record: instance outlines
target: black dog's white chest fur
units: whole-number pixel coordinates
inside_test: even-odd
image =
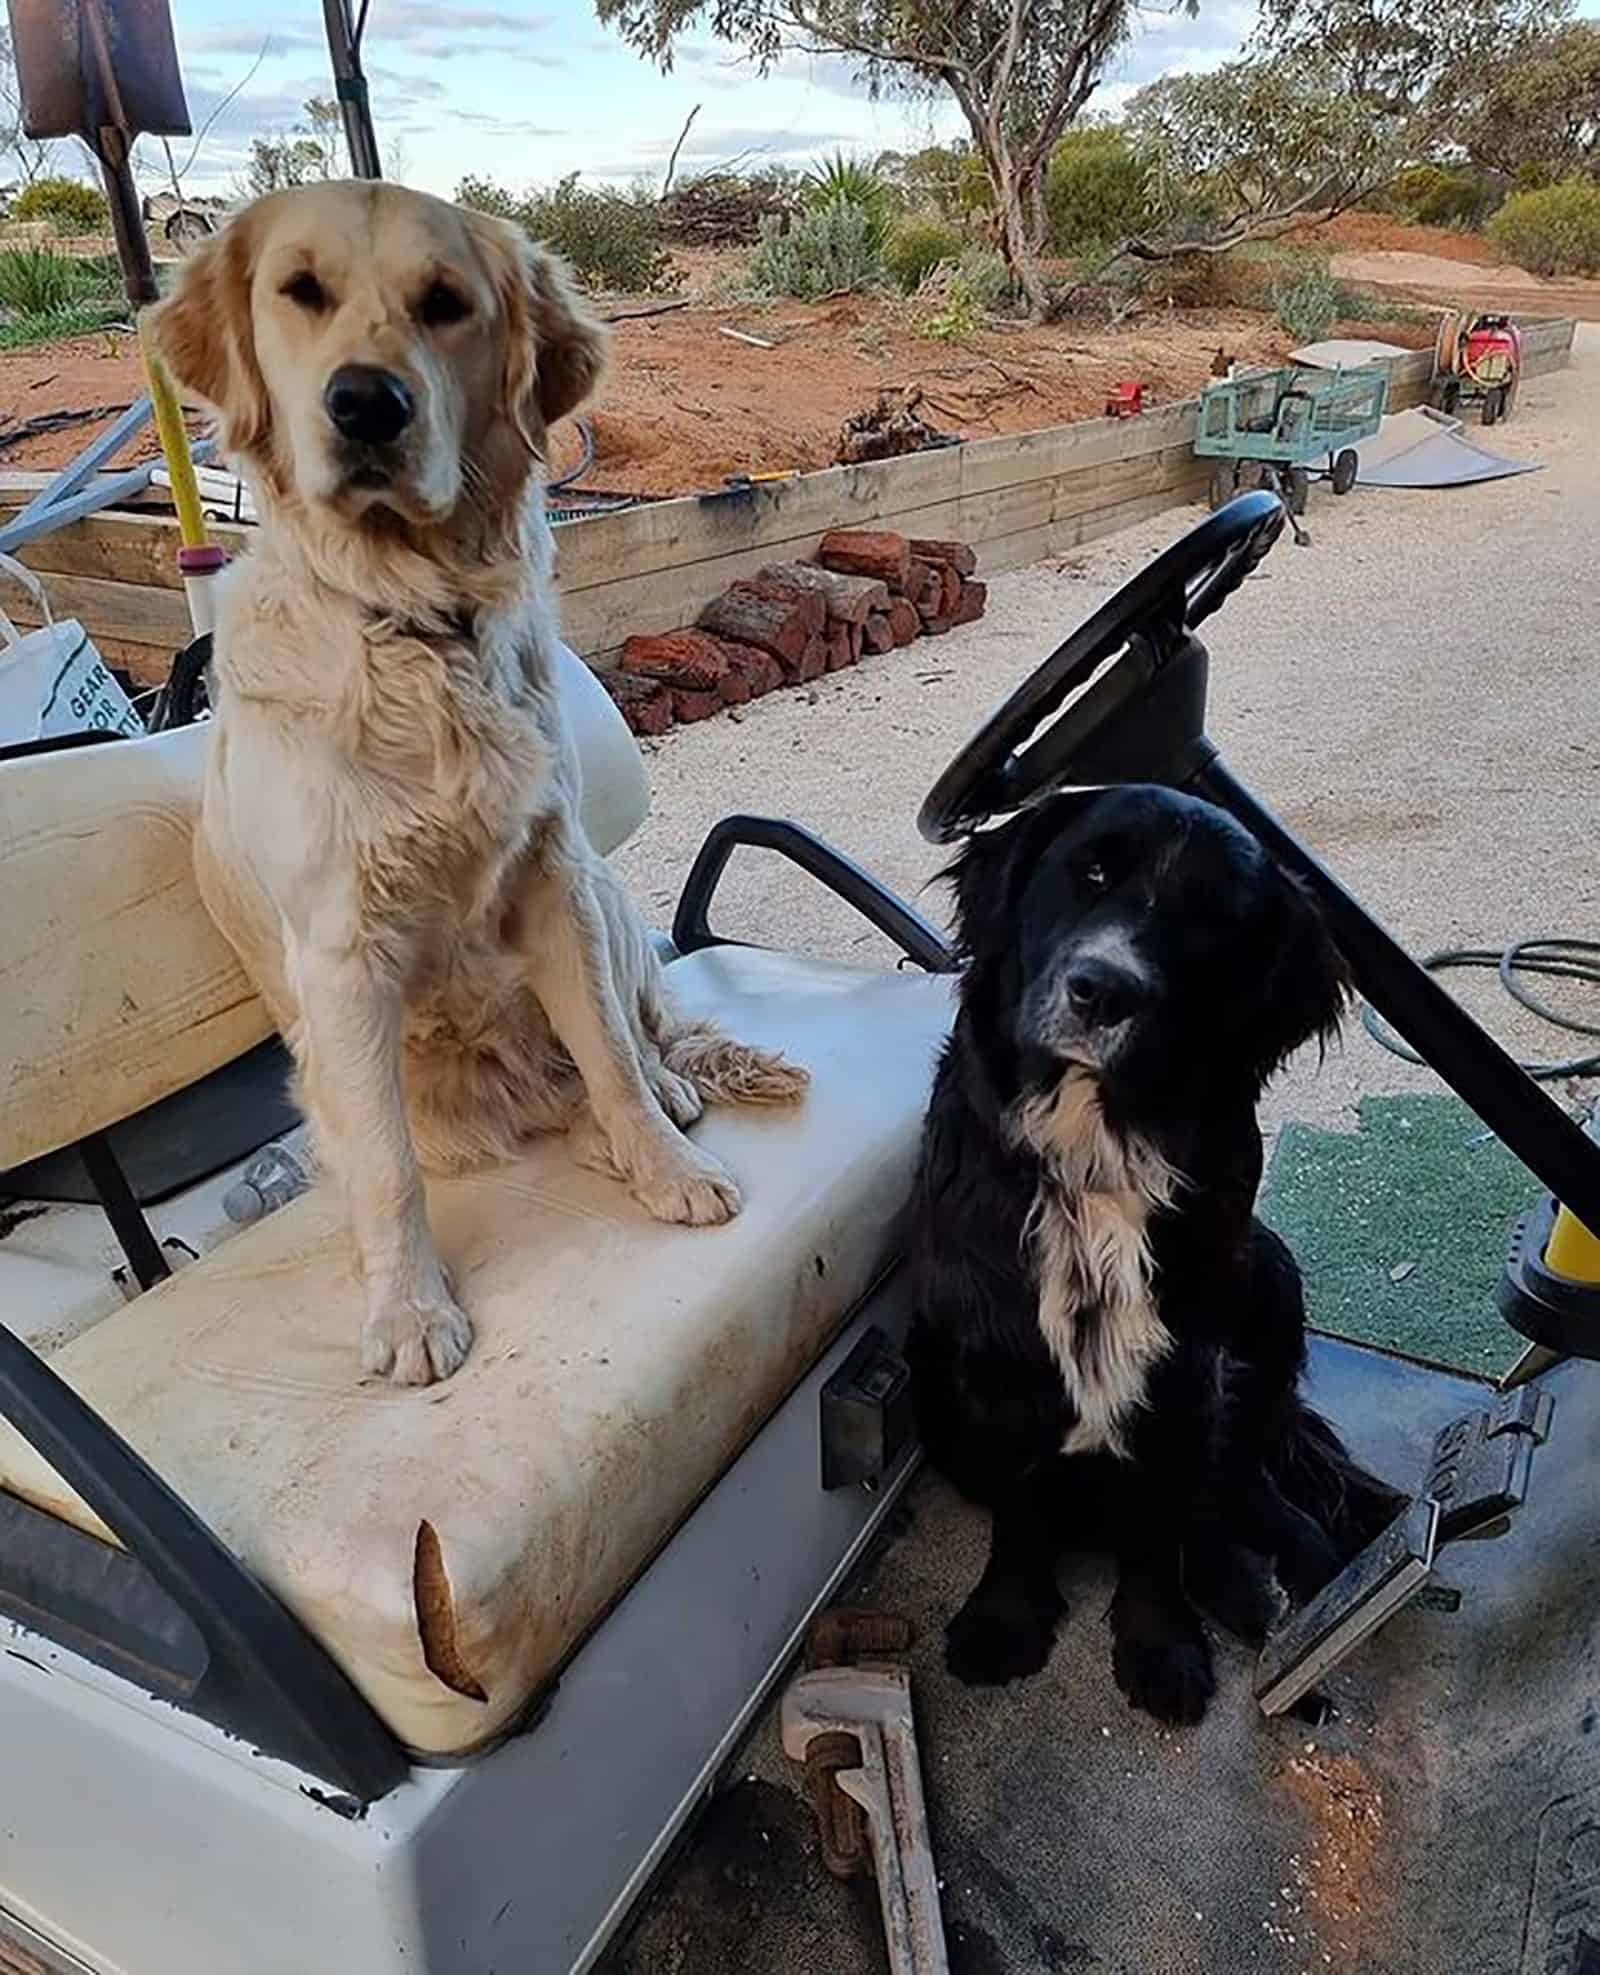
[[[1025,1098],[1011,1113],[1011,1133],[1039,1159],[1042,1173],[1023,1237],[1038,1299],[1038,1323],[1077,1416],[1062,1445],[1064,1454],[1102,1451],[1124,1457],[1126,1416],[1144,1402],[1147,1375],[1173,1344],[1156,1310],[1149,1239],[1150,1215],[1171,1200],[1178,1177],[1152,1146],[1111,1132],[1104,1118],[1097,1083],[1087,1072],[1068,1070],[1050,1092]]]

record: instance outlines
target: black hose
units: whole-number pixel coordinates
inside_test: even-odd
[[[582,455],[579,463],[559,476],[547,481],[547,492],[559,492],[571,486],[588,472],[594,463],[596,448],[592,430],[587,420],[579,419],[575,421],[582,449]]]
[[[1518,980],[1517,975],[1533,974],[1600,985],[1600,941],[1558,936],[1536,936],[1515,941],[1502,949],[1466,948],[1445,950],[1427,956],[1420,964],[1432,973],[1459,967],[1495,969],[1505,990],[1518,1004],[1552,1026],[1573,1034],[1600,1038],[1600,1024],[1586,1023],[1554,1011]],[[1552,1063],[1523,1062],[1520,1066],[1535,1081],[1551,1081],[1600,1073],[1600,1052]],[[1361,1023],[1374,1041],[1394,1055],[1417,1065],[1425,1060],[1390,1029],[1367,1003],[1361,1004]]]

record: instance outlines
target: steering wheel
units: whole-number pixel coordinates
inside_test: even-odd
[[[947,842],[996,815],[1014,812],[1044,789],[1065,780],[1073,756],[1116,711],[1145,690],[1197,626],[1231,595],[1269,552],[1284,525],[1285,509],[1274,492],[1259,490],[1238,496],[1172,544],[1092,615],[1011,694],[944,770],[925,799],[918,817],[919,832],[931,842]],[[1076,693],[1064,712],[1036,739],[1037,729]]]

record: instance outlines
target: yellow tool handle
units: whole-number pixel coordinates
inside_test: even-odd
[[[170,480],[182,544],[189,548],[204,546],[207,537],[196,474],[177,396],[142,321],[140,323],[140,341],[154,421]]]
[[[1570,1280],[1600,1285],[1600,1241],[1564,1206],[1558,1209],[1556,1222],[1548,1241],[1544,1258],[1545,1266],[1554,1273]]]

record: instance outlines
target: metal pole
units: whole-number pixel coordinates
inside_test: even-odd
[[[371,114],[367,82],[361,66],[359,41],[350,8],[350,0],[323,0],[325,23],[335,81],[335,96],[341,113],[353,176],[374,181],[382,177],[380,156]]]

